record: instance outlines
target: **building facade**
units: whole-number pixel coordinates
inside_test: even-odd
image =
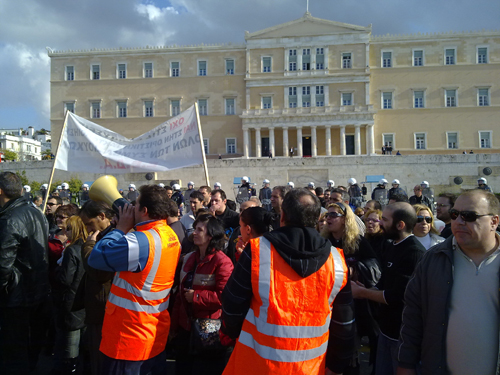
[[[0,129],[0,149],[10,151],[16,152],[18,156],[18,161],[25,161],[42,160],[42,153],[44,150],[43,144],[39,138],[38,140],[39,135],[37,131],[35,131],[33,127],[29,127],[27,131],[23,129]],[[49,139],[48,147],[50,148],[50,135],[48,135]]]
[[[307,13],[302,18],[252,33],[245,32],[245,44],[156,47],[79,51],[49,51],[51,62],[51,130],[58,140],[66,111],[68,110],[130,138],[142,134],[198,102],[206,154],[210,156],[287,157],[376,154],[385,145],[406,154],[444,154],[468,152],[492,153],[500,151],[500,86],[500,31],[374,36],[370,28],[315,18]]]

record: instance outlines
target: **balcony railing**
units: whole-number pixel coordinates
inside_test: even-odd
[[[374,113],[373,105],[353,105],[349,106],[340,106],[308,107],[269,109],[257,109],[243,110],[242,117],[249,116],[249,117],[260,116],[269,116],[292,115],[322,114],[349,113]]]

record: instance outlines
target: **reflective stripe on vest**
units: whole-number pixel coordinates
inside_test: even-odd
[[[138,289],[120,277],[120,272],[117,272],[113,280],[113,284],[118,287],[124,289],[131,294],[144,300],[153,302],[162,300],[166,298],[170,292],[170,288],[156,292],[150,292],[161,260],[162,250],[162,245],[161,238],[157,231],[153,229],[146,231],[149,232],[153,238],[154,242],[154,252],[153,263],[144,283],[142,289]],[[156,305],[152,304],[142,304],[137,301],[133,301],[116,295],[111,290],[108,301],[118,306],[132,311],[145,312],[151,314],[159,313],[167,309],[169,304],[169,300],[160,303]]]
[[[259,278],[258,282],[259,294],[262,304],[259,309],[259,315],[257,318],[251,306],[245,320],[254,326],[259,333],[275,338],[298,339],[319,339],[329,331],[331,313],[325,316],[325,323],[320,326],[297,326],[279,325],[268,323],[268,313],[270,293],[271,289],[272,255],[271,245],[269,241],[262,236],[259,240]],[[328,341],[321,342],[318,346],[303,350],[292,350],[272,348],[272,347],[260,344],[255,340],[251,333],[245,331],[245,324],[239,338],[239,343],[254,349],[261,358],[281,362],[299,362],[311,360],[321,356],[326,352]],[[328,299],[330,310],[335,297],[347,281],[347,270],[344,266],[344,262],[342,256],[336,248],[331,246],[331,254],[333,259],[335,276],[334,283]],[[332,261],[329,256],[328,261]]]
[[[268,360],[291,363],[294,362],[301,362],[311,360],[323,355],[326,351],[329,342],[327,341],[318,347],[306,350],[288,350],[272,348],[271,347],[258,344],[249,333],[242,331],[239,337],[239,342],[254,349],[259,355],[261,357]]]

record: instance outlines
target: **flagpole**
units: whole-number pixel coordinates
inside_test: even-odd
[[[208,171],[206,160],[206,157],[204,148],[204,144],[202,134],[201,124],[198,107],[198,103],[196,101],[195,104],[195,110],[198,129],[200,139],[200,143],[203,160],[203,164],[204,168],[206,183],[207,186],[210,186]]]
[[[57,148],[53,163],[53,165],[50,176],[47,190],[43,204],[42,212],[45,214],[47,202],[49,198],[50,189],[52,183],[55,170],[55,167],[58,155],[62,141],[65,130],[67,126],[67,121],[69,114],[70,111],[66,111],[66,113],[64,123],[61,132]]]

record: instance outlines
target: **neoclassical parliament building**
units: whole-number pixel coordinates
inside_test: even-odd
[[[70,111],[130,138],[135,137],[153,128],[198,102],[205,150],[208,157],[282,157],[380,154],[383,144],[403,154],[429,154],[498,153],[500,148],[500,31],[457,32],[375,36],[370,27],[358,26],[317,18],[306,12],[302,18],[255,32],[245,32],[245,44],[231,44],[101,49],[78,51],[48,51],[51,62],[51,126],[55,148],[63,123],[65,111]]]

